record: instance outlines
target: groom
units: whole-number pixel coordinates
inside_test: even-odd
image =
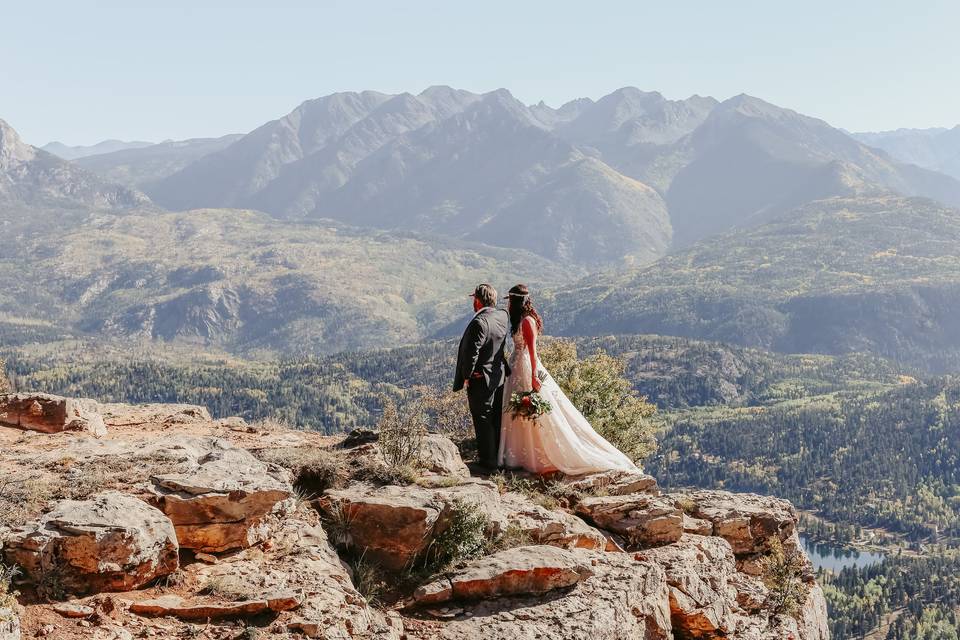
[[[496,469],[499,444],[504,382],[510,371],[505,356],[506,337],[508,333],[509,317],[505,310],[496,308],[497,291],[490,284],[479,284],[472,295],[475,314],[466,329],[460,343],[453,390],[458,391],[466,387],[469,405],[475,429],[480,464],[490,469]]]

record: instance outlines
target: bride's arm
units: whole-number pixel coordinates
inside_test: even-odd
[[[532,318],[528,317],[522,321],[521,330],[530,360],[532,376],[532,388],[535,392],[540,390],[541,384],[537,374],[536,341],[536,332],[534,328],[534,322]]]

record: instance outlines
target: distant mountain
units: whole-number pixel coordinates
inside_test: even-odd
[[[142,193],[117,185],[107,183],[91,173],[49,153],[24,143],[12,127],[0,119],[0,207],[57,207],[128,208],[148,204],[149,200]]]
[[[45,145],[40,149],[66,160],[70,160],[131,149],[141,148],[150,146],[155,143],[140,141],[124,141],[111,139],[89,146],[69,146],[55,141]]]
[[[165,141],[161,143],[80,158],[76,163],[107,180],[142,190],[149,193],[155,183],[175,173],[195,161],[209,154],[222,150],[243,136],[239,134],[232,134],[218,138],[201,138],[178,141]]]
[[[885,196],[831,199],[807,204],[778,219],[748,231],[731,232],[670,256],[646,268],[590,276],[575,285],[557,291],[547,299],[548,331],[573,335],[651,333],[708,339],[793,353],[828,353],[870,352],[935,370],[955,370],[960,346],[960,212],[929,200]]]
[[[144,187],[154,200],[172,209],[224,206],[254,208],[285,219],[331,218],[352,224],[385,229],[424,230],[457,238],[526,249],[546,257],[591,266],[646,263],[707,236],[763,223],[808,202],[829,197],[895,193],[930,197],[960,207],[960,181],[929,169],[901,163],[823,122],[742,94],[721,103],[706,96],[670,101],[658,93],[626,87],[596,101],[581,98],[556,108],[541,103],[527,107],[503,89],[480,95],[445,87],[432,87],[419,94],[338,93],[304,103],[284,117],[266,124],[223,149],[206,155],[156,183]]]
[[[582,276],[584,271],[553,263],[530,253],[415,235],[356,229],[332,223],[279,221],[261,213],[233,210],[196,210],[185,213],[139,212],[97,215],[52,234],[40,227],[28,241],[29,250],[7,251],[0,245],[0,316],[27,319],[17,331],[23,335],[35,330],[46,336],[55,329],[111,339],[198,343],[242,353],[324,353],[414,343],[452,321],[470,316],[468,294],[478,282],[491,281],[504,289],[518,281],[536,281],[540,286],[555,285]]]
[[[899,129],[891,131],[854,133],[853,136],[865,144],[882,149],[901,162],[910,163],[928,169],[944,173],[960,179],[960,124],[950,129],[942,128],[920,129]]]

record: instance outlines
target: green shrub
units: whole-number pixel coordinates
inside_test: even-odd
[[[806,564],[803,555],[794,547],[785,548],[779,538],[774,536],[771,540],[769,553],[761,560],[761,578],[768,589],[767,606],[775,615],[787,615],[795,617],[799,614],[808,596],[808,588],[803,580]]]
[[[656,450],[657,407],[635,393],[631,382],[625,378],[626,364],[623,359],[612,356],[601,350],[585,359],[579,359],[575,343],[569,340],[551,339],[540,347],[540,356],[545,366],[570,400],[581,412],[599,434],[636,462],[640,462]]]

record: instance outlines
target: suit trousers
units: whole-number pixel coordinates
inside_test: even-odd
[[[467,391],[469,408],[472,416],[475,430],[479,460],[480,464],[492,468],[496,468],[500,440],[503,398],[503,384],[492,390],[483,384],[472,381]]]

